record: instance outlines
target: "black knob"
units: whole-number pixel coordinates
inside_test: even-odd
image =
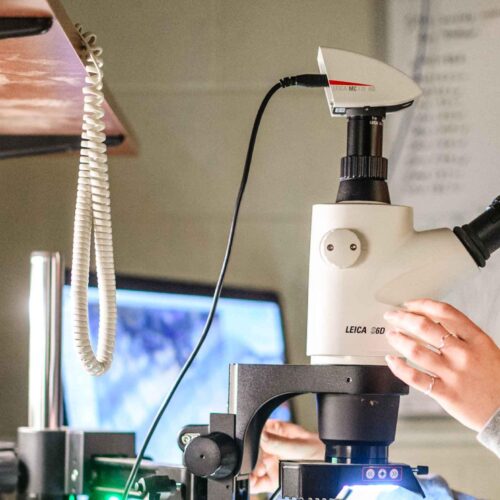
[[[387,158],[371,156],[346,156],[341,159],[341,172],[340,176],[341,180],[366,179],[371,179],[386,180],[388,176],[388,163]]]
[[[6,443],[0,443],[0,493],[11,493],[15,492],[18,484],[19,468],[18,460],[12,444]]]
[[[233,439],[224,433],[215,432],[207,435],[198,437],[192,440],[187,446],[184,453],[184,462],[188,470],[196,476],[207,478],[222,479],[231,475],[234,471],[238,462],[238,454],[237,447]]]

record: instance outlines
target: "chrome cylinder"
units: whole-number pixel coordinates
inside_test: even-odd
[[[37,429],[58,429],[62,424],[61,349],[61,341],[62,289],[64,282],[64,268],[60,253],[42,252],[38,251],[31,254],[31,267],[29,313],[30,332],[29,349],[29,427]]]

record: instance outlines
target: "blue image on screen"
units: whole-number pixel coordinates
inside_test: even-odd
[[[63,293],[63,388],[67,423],[70,427],[88,430],[132,431],[136,433],[136,446],[140,446],[161,403],[198,340],[206,320],[211,303],[211,297],[206,296],[119,289],[117,293],[118,316],[115,354],[111,369],[101,377],[92,377],[83,371],[72,341],[70,287],[65,285]],[[177,434],[187,424],[208,424],[210,412],[227,412],[229,364],[234,363],[280,364],[284,362],[284,338],[279,303],[269,300],[221,298],[212,327],[205,343],[174,397],[148,448],[147,455],[160,462],[175,464],[182,464],[182,456],[177,444]],[[97,289],[90,287],[89,292],[89,319],[92,343],[95,349],[99,318]],[[290,409],[286,405],[278,408],[272,416],[282,420],[290,420]]]

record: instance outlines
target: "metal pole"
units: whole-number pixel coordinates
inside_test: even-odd
[[[64,272],[63,261],[59,253],[37,251],[31,254],[31,270],[29,311],[30,331],[29,364],[29,427],[37,429],[56,429],[62,426],[61,362],[61,336],[62,290],[64,279]]]

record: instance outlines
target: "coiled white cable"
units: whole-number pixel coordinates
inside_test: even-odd
[[[71,284],[72,321],[74,339],[79,356],[86,370],[93,375],[102,375],[111,365],[115,343],[116,323],[116,290],[111,219],[108,171],[105,139],[103,83],[103,72],[102,49],[96,45],[96,35],[83,31],[81,26],[77,25],[78,32],[86,49],[86,84],[83,89],[84,97],[84,109],[76,206],[74,226],[73,251]],[[92,228],[94,232],[94,238],[99,297],[99,330],[97,346],[97,354],[95,354],[90,341],[88,311],[88,290]]]

